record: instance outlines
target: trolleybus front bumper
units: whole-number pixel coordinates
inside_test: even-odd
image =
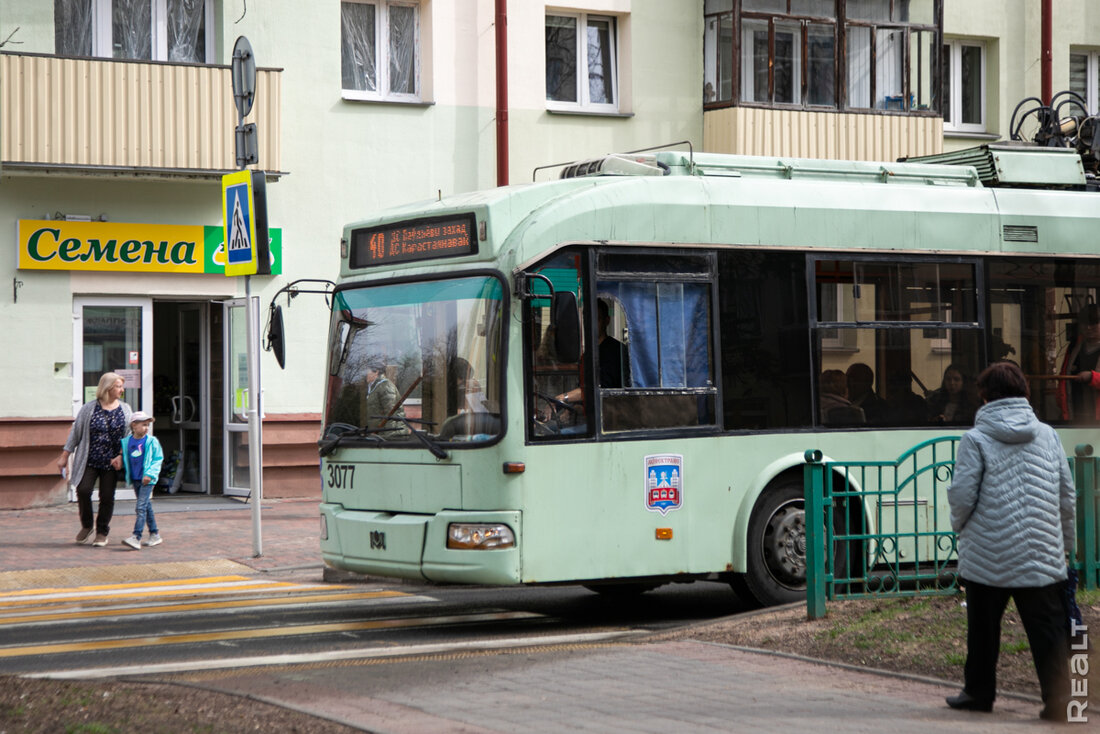
[[[324,562],[335,568],[366,574],[452,583],[508,585],[520,583],[521,512],[515,511],[487,511],[483,512],[443,511],[433,514],[389,513],[346,509],[340,504],[321,503],[321,551]],[[504,526],[512,531],[515,540],[510,547],[481,549],[448,549],[448,529],[453,523]]]

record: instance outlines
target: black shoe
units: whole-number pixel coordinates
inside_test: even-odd
[[[1048,704],[1040,712],[1039,717],[1044,720],[1063,723],[1067,723],[1068,719],[1068,714],[1067,707],[1064,703],[1061,707]]]
[[[977,699],[962,690],[958,695],[946,698],[945,700],[948,706],[954,709],[987,712],[991,712],[993,708],[993,701]]]

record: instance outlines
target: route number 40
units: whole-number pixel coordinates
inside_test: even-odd
[[[355,465],[328,464],[327,487],[337,489],[352,488]]]

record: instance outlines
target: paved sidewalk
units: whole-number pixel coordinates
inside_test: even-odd
[[[19,510],[0,510],[0,591],[64,584],[67,572],[81,584],[98,583],[103,577],[126,582],[140,577],[143,565],[192,564],[179,570],[185,575],[198,575],[187,571],[202,568],[202,562],[230,561],[259,572],[295,572],[321,580],[323,569],[319,547],[319,515],[317,499],[265,500],[260,504],[260,557],[254,555],[252,504],[235,498],[179,495],[154,497],[154,508],[163,544],[135,551],[120,542],[133,533],[134,501],[117,502],[107,547],[75,544],[75,537],[81,526],[76,504]]]
[[[930,731],[987,732],[1055,730],[1037,719],[1038,702],[1005,696],[991,715],[950,711],[942,699],[958,690],[955,684],[912,679],[688,640],[598,645],[552,645],[547,648],[490,652],[481,650],[406,659],[372,659],[178,676],[197,686],[242,693],[375,732],[648,732],[830,731],[905,734]],[[120,543],[132,531],[133,501],[117,504],[109,546],[98,548],[73,542],[80,525],[75,504],[0,512],[0,591],[238,573],[284,574],[319,582],[324,577],[318,542],[317,500],[266,500],[261,503],[262,556],[253,557],[252,505],[232,498],[175,495],[153,499],[164,544],[135,551]]]

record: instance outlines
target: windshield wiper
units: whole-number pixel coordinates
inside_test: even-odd
[[[319,447],[319,454],[321,457],[330,455],[345,438],[370,438],[377,442],[381,442],[384,440],[376,434],[381,431],[388,431],[397,429],[379,428],[357,428],[357,429],[341,433],[333,437],[325,439],[321,439],[317,442]]]
[[[430,438],[426,432],[418,430],[411,423],[417,423],[430,426],[435,424],[432,422],[408,418],[398,415],[391,415],[389,416],[370,416],[371,419],[375,419],[395,421],[401,421],[407,426],[411,434],[419,440],[430,452],[434,456],[440,459],[445,459],[449,457],[448,453]],[[395,429],[384,429],[387,430],[397,430]]]

